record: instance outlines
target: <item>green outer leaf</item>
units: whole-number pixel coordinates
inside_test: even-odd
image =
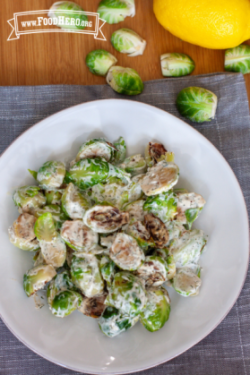
[[[36,181],[37,179],[37,172],[32,170],[28,169],[29,172]]]
[[[161,56],[161,67],[163,76],[167,76],[178,77],[187,75],[192,73],[195,68],[195,64],[193,60],[188,55],[181,53],[168,53]]]
[[[38,239],[38,240],[42,240],[50,242],[51,241],[56,237],[57,237],[57,233],[52,214],[48,212],[41,215],[37,220],[35,224],[34,229],[35,234]]]
[[[250,73],[250,46],[248,45],[243,44],[236,47],[232,48],[225,51],[225,70],[227,71],[238,72],[244,74]]]
[[[104,76],[108,73],[108,70],[115,64],[116,64],[117,60],[114,56],[107,51],[102,49],[98,49],[100,50],[95,50],[89,53],[86,57],[86,64],[90,71],[94,74]]]
[[[197,218],[200,211],[200,208],[191,208],[185,211],[185,217],[186,215],[188,229],[191,229],[192,224]]]
[[[113,162],[116,164],[122,163],[125,160],[126,156],[127,146],[125,141],[123,137],[121,135],[118,140],[113,143],[117,150],[117,151],[114,152],[114,158]]]
[[[53,315],[60,317],[65,317],[69,315],[79,307],[80,307],[83,298],[80,294],[74,291],[70,290],[66,290],[57,294],[53,300],[51,307],[51,308]]]
[[[107,77],[107,83],[111,86],[113,90],[121,94],[128,95],[136,95],[140,94],[143,90],[144,89],[144,85],[139,75],[136,70],[129,68],[125,68],[118,66],[113,66],[109,71]]]

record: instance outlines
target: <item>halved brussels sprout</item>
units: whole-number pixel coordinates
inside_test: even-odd
[[[100,260],[100,270],[102,277],[106,282],[108,286],[110,286],[113,280],[115,273],[116,267],[115,263],[111,260],[109,256],[105,255],[103,255]]]
[[[112,338],[127,330],[135,325],[139,320],[139,316],[132,316],[122,313],[117,309],[113,307],[109,306],[107,306],[102,316],[99,320],[99,326],[102,332],[107,336]]]
[[[62,189],[60,190],[47,190],[45,191],[46,203],[48,205],[61,205],[61,199],[63,194],[63,190]]]
[[[122,29],[117,30],[112,34],[111,38],[111,42],[113,46],[117,51],[122,53],[127,54],[131,57],[142,55],[145,49],[146,45],[146,41],[141,38],[137,33],[132,30],[126,28],[122,28]]]
[[[171,308],[170,305],[170,299],[167,290],[162,287],[160,288],[150,288],[147,292],[147,296],[148,300],[145,309],[140,314],[140,320],[144,327],[151,332],[157,331],[163,327],[169,318]]]
[[[153,166],[157,163],[162,160],[166,160],[166,157],[168,153],[164,146],[162,144],[153,142],[148,142],[150,143],[146,146],[145,153],[145,159],[148,167],[152,167]]]
[[[53,266],[51,265],[40,265],[30,269],[25,275],[24,273],[23,282],[23,287],[26,294],[29,297],[35,293],[37,291],[44,288],[47,283],[51,281],[56,274],[56,272]]]
[[[106,75],[111,67],[117,63],[117,59],[110,53],[107,51],[102,49],[98,49],[91,52],[86,56],[86,64],[89,69],[91,73],[102,76],[106,76]]]
[[[110,257],[119,268],[123,270],[134,271],[138,269],[144,259],[144,254],[142,250],[138,245],[135,239],[128,235],[124,233],[118,233],[110,249],[109,253]]]
[[[158,256],[152,255],[150,256],[146,256],[144,261],[136,271],[136,275],[141,278],[145,281],[146,287],[157,286],[159,286],[163,284],[168,278],[168,265],[166,261],[162,258]]]
[[[99,17],[104,20],[108,23],[110,24],[114,24],[118,23],[122,21],[128,16],[134,17],[135,13],[135,7],[134,0],[102,0],[99,4],[97,11],[99,13]]]
[[[128,95],[136,95],[140,94],[143,90],[144,89],[144,85],[137,71],[131,68],[125,68],[118,66],[113,66],[109,71],[106,78],[107,82],[111,87],[113,90],[121,94]]]
[[[198,295],[199,294],[199,290],[201,286],[201,280],[196,274],[193,270],[187,267],[183,267],[183,268],[178,269],[176,274],[173,279],[173,283],[172,285],[175,291],[179,294],[185,297],[194,296]]]
[[[8,229],[9,237],[10,242],[15,246],[23,250],[30,251],[34,251],[39,249],[40,247],[39,243],[36,238],[36,236],[34,232],[34,227],[36,220],[34,216],[27,213],[25,213],[20,215],[16,221],[14,221],[13,226]]]
[[[40,187],[36,186],[24,186],[19,188],[14,192],[13,196],[13,200],[16,206],[20,208],[22,212],[33,213],[34,210],[43,206],[46,204],[46,199],[42,193]]]
[[[121,310],[121,312],[132,316],[136,316],[142,312],[146,305],[147,299],[143,282],[141,279],[128,272],[120,272],[116,273],[113,281],[108,295],[105,302],[106,305],[114,307]]]
[[[176,272],[176,265],[172,256],[169,255],[169,251],[168,248],[163,248],[161,249],[155,249],[152,255],[155,256],[162,258],[167,264],[167,279],[170,280],[175,276]]]
[[[48,16],[53,19],[53,24],[63,29],[70,30],[83,30],[87,25],[88,19],[87,15],[83,13],[83,9],[77,4],[73,2],[69,1],[60,1],[53,4],[49,11]]]
[[[64,176],[65,178],[66,169],[64,163],[63,163],[59,161],[49,161],[45,163],[44,163],[42,167],[38,170],[37,179],[37,180],[39,184],[43,189],[47,189],[50,190],[54,188],[61,188],[59,187],[63,184]]]
[[[142,156],[141,154],[136,154],[125,159],[124,162],[119,166],[122,168],[133,176],[144,173],[147,169],[147,165],[145,160]]]
[[[143,207],[144,211],[146,211],[153,214],[165,223],[166,223],[171,220],[176,216],[177,212],[177,200],[176,196],[173,192],[172,190],[153,196],[149,196],[146,200]]]
[[[65,243],[64,242],[58,234],[52,241],[48,241],[40,240],[41,253],[42,253],[44,259],[47,264],[51,264],[53,267],[58,268],[63,266],[66,260],[66,256],[67,252]]]
[[[124,225],[128,223],[129,219],[129,214],[126,212],[120,212],[116,207],[108,206],[97,205],[86,211],[85,215],[83,219],[85,225],[86,225],[90,228],[95,232],[100,233],[111,233],[116,231]]]
[[[69,315],[77,309],[79,308],[82,302],[83,297],[78,293],[74,291],[70,290],[64,290],[66,291],[59,292],[55,297],[52,302],[51,307],[51,313],[57,317],[63,318]]]
[[[198,194],[191,192],[193,193],[178,193],[176,194],[177,202],[177,207],[178,213],[176,217],[176,220],[180,222],[184,225],[187,226],[187,229],[191,229],[192,224],[197,218],[199,214],[203,208],[206,202],[202,196]]]
[[[119,137],[119,139],[113,143],[116,148],[115,153],[114,151],[113,161],[115,164],[119,164],[123,162],[124,161],[126,157],[126,153],[127,149],[126,143],[123,137]]]
[[[91,317],[95,319],[101,317],[106,307],[105,303],[105,299],[106,299],[107,294],[106,292],[101,295],[98,295],[91,298],[88,298],[84,297],[78,310],[84,314],[85,315]]]
[[[139,183],[144,193],[148,196],[159,194],[170,190],[173,186],[177,184],[179,177],[179,168],[175,163],[169,162],[164,161],[166,160],[162,160],[151,168],[148,171],[145,176],[140,179]]]
[[[169,234],[167,229],[165,225],[160,219],[156,217],[152,214],[146,214],[144,220],[145,218],[145,225],[152,237],[156,246],[160,248],[161,248],[165,247],[169,240]]]
[[[53,240],[58,237],[58,236],[52,214],[49,212],[43,214],[36,220],[34,228],[34,232],[39,241],[45,241],[49,242]]]
[[[108,162],[111,160],[116,149],[114,145],[102,138],[98,138],[96,139],[92,139],[88,141],[83,143],[76,157],[76,162],[83,159],[92,158],[104,158]]]
[[[250,46],[248,45],[243,44],[236,47],[229,49],[225,51],[225,69],[226,71],[237,72],[244,74],[246,74],[250,72]]]
[[[51,308],[53,300],[58,293],[67,290],[75,290],[76,288],[72,281],[71,280],[69,275],[67,271],[63,271],[62,273],[56,275],[53,280],[52,280],[48,286],[47,291],[47,298],[50,309]]]
[[[142,248],[145,254],[149,251],[150,251],[151,247],[155,247],[155,243],[152,238],[151,235],[142,222],[138,221],[134,222],[126,227],[125,232],[136,240],[140,248]]]
[[[83,293],[85,296],[90,298],[98,294],[103,293],[104,287],[104,283],[102,279],[97,258],[91,254],[79,254],[79,256],[74,256],[72,260],[71,267],[71,276],[74,283]]]
[[[72,219],[82,219],[86,211],[89,207],[89,203],[86,198],[82,195],[78,188],[71,183],[70,183],[65,190],[63,195],[62,198],[62,209],[66,215]]]
[[[98,234],[90,229],[84,224],[82,220],[75,220],[73,221],[67,221],[62,225],[61,232],[61,236],[67,245],[74,250],[78,252],[85,251],[83,252],[88,252],[95,247],[98,243]]]
[[[193,263],[197,264],[199,260],[201,253],[205,246],[207,242],[207,238],[202,230],[194,229],[195,230],[187,231],[183,232],[180,238],[174,240],[171,244],[169,248],[169,254],[172,255],[173,259],[176,264],[177,268],[185,266]]]
[[[162,74],[163,76],[178,77],[187,75],[192,73],[195,67],[195,63],[194,62],[188,55],[181,53],[167,53],[160,56]]]
[[[50,204],[52,205],[47,205],[39,209],[36,209],[34,212],[34,216],[38,218],[45,213],[51,213],[52,216],[56,227],[56,229],[60,229],[62,225],[62,223],[68,219],[68,215],[67,217],[62,211],[60,206],[53,204],[54,205]]]
[[[178,94],[176,104],[178,110],[182,116],[194,122],[202,123],[208,121],[215,118],[215,116],[217,105],[217,96],[212,92],[203,88],[197,87],[186,87]]]

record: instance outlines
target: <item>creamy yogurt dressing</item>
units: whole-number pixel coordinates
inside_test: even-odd
[[[84,225],[83,221],[79,220],[76,220],[72,221],[65,221],[61,229],[61,235],[64,240],[70,244],[71,244],[78,250],[84,250],[88,251],[90,249],[95,245],[98,244],[98,234],[93,231],[85,225]]]
[[[42,240],[38,241],[40,242],[41,252],[46,263],[51,265],[56,268],[63,266],[64,263],[66,259],[66,246],[64,242],[59,235],[51,241],[50,242]]]

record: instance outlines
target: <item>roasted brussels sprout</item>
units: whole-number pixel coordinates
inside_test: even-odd
[[[66,169],[64,163],[57,161],[49,161],[45,163],[44,163],[42,167],[38,170],[37,176],[37,180],[39,184],[43,189],[47,189],[50,190],[54,188],[60,188],[63,183],[66,171]]]
[[[63,291],[58,293],[53,300],[51,306],[51,312],[57,317],[63,318],[69,315],[74,311],[81,306],[82,301],[83,297],[77,292],[70,290],[65,290]]]
[[[78,252],[83,251],[87,253],[92,249],[98,244],[98,234],[93,231],[85,225],[82,220],[76,220],[72,221],[67,221],[62,225],[61,232],[61,236],[67,245],[74,250]]]
[[[126,227],[125,232],[136,240],[140,248],[142,248],[145,254],[149,251],[150,251],[151,248],[156,246],[155,243],[152,238],[151,235],[142,222],[138,221],[134,222]]]
[[[168,265],[166,261],[162,258],[158,256],[152,255],[150,256],[146,256],[144,261],[136,271],[136,275],[141,278],[145,281],[146,287],[157,286],[159,286],[163,284],[168,278]]]
[[[164,160],[156,164],[156,165],[149,169],[145,176],[140,179],[139,183],[144,193],[148,196],[159,194],[170,190],[173,186],[177,184],[179,177],[179,169],[177,165],[171,162],[169,163]]]
[[[46,203],[48,205],[61,205],[61,199],[63,194],[63,190],[47,190],[45,191]]]
[[[99,4],[97,11],[99,13],[99,17],[104,20],[108,23],[110,24],[114,24],[118,23],[122,21],[128,16],[134,17],[135,13],[135,7],[134,0],[102,0]]]
[[[144,259],[144,254],[142,250],[138,245],[135,239],[128,235],[124,233],[118,233],[110,249],[109,253],[110,257],[119,268],[123,270],[134,271],[139,267]]]
[[[91,73],[102,76],[106,76],[106,75],[111,67],[117,63],[117,59],[110,53],[107,51],[102,49],[98,49],[91,52],[87,54],[86,59],[86,64],[89,69]]]
[[[152,214],[146,214],[144,220],[145,218],[145,225],[148,231],[151,235],[157,247],[161,248],[165,247],[169,240],[169,234],[167,229],[165,225],[160,219],[156,217]]]
[[[98,261],[95,255],[89,254],[83,254],[83,253],[78,256],[74,256],[72,260],[71,267],[71,274],[72,280],[77,287],[82,291],[85,296],[90,298],[98,294],[103,293],[104,287],[104,283],[102,279],[100,271]]]
[[[23,250],[30,251],[34,251],[40,248],[39,242],[37,241],[36,236],[34,232],[34,227],[36,220],[34,216],[27,213],[23,213],[25,214],[21,214],[18,218],[8,230],[10,242],[15,246]]]
[[[115,273],[116,267],[115,263],[111,260],[109,256],[105,255],[103,255],[100,260],[100,264],[99,262],[100,267],[100,271],[103,279],[106,281],[108,287],[109,286],[110,286],[113,280]]]
[[[177,209],[178,213],[175,219],[187,227],[187,229],[191,229],[192,224],[197,218],[200,212],[203,208],[206,202],[202,196],[198,194],[194,193],[181,193],[181,192],[176,194],[177,202]]]
[[[166,160],[167,155],[168,153],[164,146],[162,144],[153,142],[148,142],[150,143],[146,146],[145,153],[145,159],[148,167],[152,167],[153,166],[160,161],[164,160],[169,161],[171,160]]]
[[[83,9],[75,3],[70,1],[60,1],[53,4],[49,11],[48,16],[53,19],[53,24],[63,29],[75,31],[73,30],[82,30],[86,27],[88,23],[88,19],[87,15],[83,13]]]
[[[29,297],[35,293],[37,291],[44,288],[47,283],[51,281],[56,274],[56,272],[53,266],[51,265],[40,265],[30,269],[25,275],[24,273],[23,282],[23,287],[26,294]]]
[[[147,290],[147,303],[145,309],[140,314],[140,320],[144,327],[151,332],[154,332],[162,328],[166,322],[169,318],[171,308],[170,307],[170,299],[167,290],[162,287],[160,288],[151,288]]]
[[[178,77],[187,75],[192,73],[195,67],[195,63],[194,62],[188,55],[181,53],[167,53],[160,56],[162,74],[163,76]]]
[[[63,195],[62,198],[62,209],[65,214],[72,219],[82,219],[86,211],[89,207],[89,203],[86,198],[82,195],[78,188],[71,183],[69,183],[69,184],[65,190]]]
[[[139,200],[137,200],[130,203],[125,206],[124,207],[124,211],[125,211],[129,213],[130,223],[131,224],[135,222],[140,221],[142,222],[144,219],[145,213],[143,209],[143,208],[145,201],[141,199]]]
[[[136,95],[140,94],[143,90],[144,89],[144,85],[137,71],[131,68],[125,68],[118,66],[113,66],[109,71],[106,78],[107,82],[111,87],[113,90],[121,94],[128,95]]]
[[[37,219],[38,218],[45,213],[51,213],[52,216],[56,227],[56,229],[60,229],[62,225],[62,223],[68,219],[68,215],[67,217],[62,211],[60,206],[53,204],[54,205],[50,204],[52,205],[47,205],[39,209],[37,209],[34,211],[34,215]]]
[[[104,158],[108,163],[113,157],[114,153],[116,150],[115,146],[109,142],[102,138],[96,138],[98,139],[93,139],[83,143],[76,157],[76,162],[83,159],[92,158],[97,158],[95,157]]]
[[[127,148],[126,143],[123,137],[119,137],[119,139],[118,140],[114,142],[114,147],[115,145],[116,149],[114,152],[113,161],[115,164],[119,164],[123,162],[125,160],[126,156],[126,152]]]
[[[108,295],[105,302],[106,305],[114,307],[118,309],[123,313],[128,315],[135,316],[141,313],[145,307],[147,300],[143,283],[141,279],[128,272],[120,272],[116,273],[113,281]]]
[[[172,190],[153,196],[149,196],[146,200],[143,207],[144,211],[154,214],[158,218],[165,223],[166,223],[174,218],[177,214],[177,199],[175,195]]]
[[[145,160],[142,156],[141,154],[136,154],[125,159],[124,162],[119,166],[122,168],[133,176],[144,173],[147,169],[147,165]]]
[[[63,271],[62,273],[56,275],[53,279],[49,284],[47,290],[47,298],[50,309],[51,308],[53,300],[58,293],[67,290],[76,290],[75,286],[71,280],[69,275],[67,271]]]
[[[198,295],[199,294],[199,290],[201,286],[201,280],[196,274],[193,270],[187,267],[183,267],[183,268],[178,269],[176,274],[173,279],[173,283],[172,285],[175,291],[179,294],[185,297],[194,296]]]
[[[13,196],[13,200],[16,206],[21,209],[21,213],[33,213],[35,209],[39,208],[45,205],[46,203],[46,199],[42,193],[40,187],[36,186],[24,186],[19,188],[14,192]]]
[[[176,104],[178,110],[182,116],[194,122],[202,123],[208,121],[215,118],[215,116],[217,105],[217,96],[212,92],[203,88],[197,87],[186,87],[178,94]]]
[[[226,71],[237,72],[244,74],[246,74],[250,72],[250,46],[248,45],[243,44],[236,47],[229,49],[225,51],[225,69]]]
[[[175,276],[176,272],[176,265],[172,256],[169,255],[169,251],[168,248],[163,248],[161,249],[155,249],[152,255],[155,256],[162,258],[167,264],[167,279],[170,280]]]
[[[97,205],[86,211],[83,221],[85,225],[86,225],[90,228],[95,232],[100,233],[111,233],[116,231],[124,225],[128,223],[129,219],[129,214],[126,212],[120,212],[116,207],[108,206]]]
[[[85,315],[91,317],[95,319],[101,317],[106,307],[105,302],[105,298],[106,300],[107,293],[105,292],[106,293],[89,298],[84,297],[82,300],[80,307],[77,309]]]
[[[127,330],[135,325],[139,320],[139,316],[131,316],[127,314],[122,313],[117,309],[113,307],[109,306],[107,306],[102,316],[99,320],[99,326],[102,332],[107,336],[112,338]]]
[[[114,48],[119,52],[126,54],[131,57],[141,55],[143,54],[146,46],[146,41],[141,38],[137,33],[132,30],[126,28],[122,28],[122,29],[117,30],[112,34],[111,38],[111,42]]]

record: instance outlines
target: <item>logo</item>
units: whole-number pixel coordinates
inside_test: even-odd
[[[69,11],[60,10],[60,16],[49,16],[49,10],[37,10],[39,11],[34,11],[14,13],[14,18],[7,21],[12,29],[11,33],[6,41],[11,41],[19,39],[21,35],[30,34],[42,33],[57,32],[61,33],[70,32],[81,34],[86,34],[93,35],[95,39],[102,40],[106,40],[106,39],[102,31],[102,27],[106,22],[99,18],[99,14],[97,13],[81,11],[75,11],[71,10],[69,16]]]

